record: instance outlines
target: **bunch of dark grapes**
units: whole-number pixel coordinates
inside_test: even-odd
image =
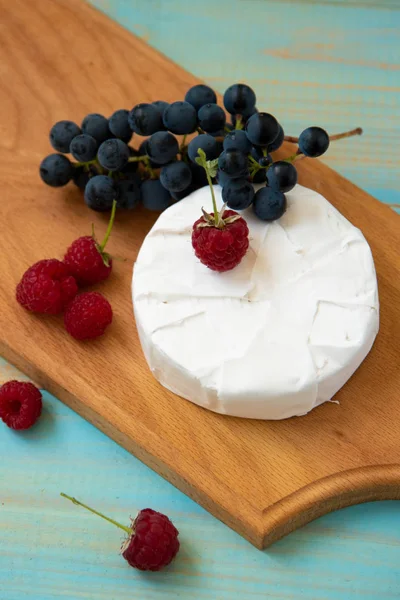
[[[326,131],[318,127],[310,127],[302,132],[299,138],[286,138],[298,142],[298,151],[284,160],[273,161],[271,153],[279,149],[285,139],[284,131],[274,116],[257,110],[255,92],[246,84],[234,84],[227,89],[223,98],[225,110],[217,105],[216,93],[209,87],[201,84],[189,88],[184,100],[171,103],[160,101],[138,104],[131,111],[120,109],[107,118],[99,114],[88,114],[79,126],[71,121],[59,121],[50,130],[50,141],[56,153],[48,155],[40,164],[40,175],[45,183],[54,187],[66,185],[71,180],[83,191],[86,205],[96,211],[110,211],[115,198],[119,209],[132,209],[141,203],[148,209],[162,211],[175,201],[179,201],[195,190],[207,185],[207,173],[195,162],[200,148],[213,166],[213,182],[221,185],[223,198],[229,208],[242,211],[252,205],[256,215],[267,222],[278,219],[286,209],[285,194],[297,184],[297,172],[294,163],[300,156],[316,157],[322,155],[328,148],[330,139]],[[133,136],[142,136],[137,149],[130,146]],[[255,194],[253,183],[264,184]],[[186,137],[196,133],[188,144]],[[230,113],[230,124],[226,119]]]

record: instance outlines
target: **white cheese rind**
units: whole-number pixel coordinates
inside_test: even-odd
[[[250,231],[250,248],[240,265],[226,273],[216,273],[203,266],[195,256],[191,244],[192,225],[201,214],[201,207],[211,210],[209,188],[203,188],[163,212],[145,239],[135,264],[132,289],[136,322],[143,350],[151,370],[160,383],[180,396],[216,412],[245,418],[280,419],[305,414],[323,402],[330,400],[351,376],[371,349],[379,327],[379,310],[376,274],[370,249],[361,232],[351,224],[320,194],[298,185],[287,195],[288,209],[280,220],[270,224],[260,221],[250,209],[242,212]],[[221,187],[215,186],[218,207],[222,205]]]

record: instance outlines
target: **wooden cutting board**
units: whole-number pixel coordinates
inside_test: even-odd
[[[73,238],[89,233],[92,219],[100,236],[105,227],[106,217],[92,213],[84,205],[81,193],[72,185],[56,190],[46,187],[37,176],[40,159],[51,151],[47,136],[52,123],[65,117],[79,122],[88,111],[108,114],[120,107],[130,108],[139,101],[180,99],[196,79],[80,0],[35,1],[27,0],[0,0],[2,19],[0,110],[0,166],[2,187],[0,253],[0,353],[51,392],[261,549],[319,515],[347,505],[370,500],[400,498],[400,371],[398,367],[400,331],[400,271],[399,246],[400,220],[392,211],[319,162],[306,159],[298,163],[300,182],[324,194],[348,219],[363,230],[372,248],[378,273],[381,305],[381,329],[373,350],[356,374],[336,397],[340,404],[327,403],[305,417],[279,422],[248,421],[213,414],[167,392],[150,374],[141,351],[132,313],[130,290],[132,266],[142,241],[156,216],[140,210],[129,215],[119,215],[109,250],[128,259],[125,263],[115,263],[113,278],[98,287],[112,302],[116,319],[104,338],[88,343],[77,343],[64,332],[61,318],[44,318],[27,314],[14,300],[14,289],[23,271],[38,259],[61,256]],[[288,145],[282,155],[292,150]]]

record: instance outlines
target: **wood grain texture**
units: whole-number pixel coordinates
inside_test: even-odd
[[[0,332],[0,352],[40,382],[45,387],[260,548],[324,512],[356,502],[382,498],[400,498],[400,468],[398,457],[399,375],[396,365],[399,335],[399,263],[397,251],[399,223],[390,210],[320,163],[305,160],[299,165],[300,181],[324,194],[347,217],[363,230],[372,246],[378,272],[382,310],[381,332],[371,355],[338,397],[342,406],[324,405],[305,418],[274,423],[252,422],[215,415],[178,398],[161,388],[148,372],[140,348],[132,316],[129,291],[132,263],[154,216],[139,211],[130,218],[119,216],[111,250],[128,258],[128,263],[117,265],[113,279],[102,287],[115,308],[115,322],[106,337],[91,344],[77,344],[67,337],[59,320],[31,317],[17,307],[11,292],[25,267],[44,256],[56,256],[77,236],[87,231],[91,217],[76,189],[49,190],[40,183],[36,167],[48,147],[44,133],[59,118],[79,119],[91,110],[109,114],[116,108],[163,96],[166,100],[179,99],[194,78],[78,0],[40,3],[37,7],[26,0],[18,0],[11,5],[1,0],[3,22],[8,25],[0,59],[7,76],[2,83],[2,94],[8,103],[0,156],[2,178],[8,190],[8,202],[2,205],[0,215],[8,227],[0,242],[2,266]],[[96,217],[97,229],[105,226],[105,218]],[[63,23],[63,29],[53,30],[52,23]],[[25,125],[24,115],[35,114]]]

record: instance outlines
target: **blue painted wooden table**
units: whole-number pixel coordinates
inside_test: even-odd
[[[312,600],[383,599],[400,598],[400,502],[377,503],[349,508],[323,518],[294,533],[265,552],[258,551],[46,392],[43,418],[33,430],[19,434],[0,427],[0,600],[50,600],[57,599],[135,600],[184,598],[214,600],[303,598]],[[306,0],[273,2],[262,0],[184,2],[180,0],[92,0],[95,5],[220,91],[236,80],[245,80],[257,90],[259,107],[275,113],[289,134],[297,134],[305,125],[318,124],[333,132],[362,125],[366,135],[333,145],[325,161],[384,202],[400,204],[400,183],[396,151],[400,134],[399,61],[400,2],[396,0]],[[149,506],[169,514],[181,532],[182,550],[176,562],[164,573],[145,575],[130,569],[119,555],[120,531],[60,498],[59,491],[70,493],[125,523],[140,508]],[[13,368],[0,362],[0,382],[16,376]]]

